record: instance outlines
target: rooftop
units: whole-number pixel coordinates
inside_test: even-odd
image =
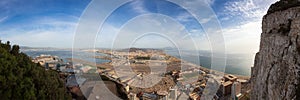
[[[230,81],[226,81],[228,82],[223,83],[223,86],[227,86],[232,84],[232,82]]]

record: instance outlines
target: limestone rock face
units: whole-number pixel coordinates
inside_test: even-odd
[[[264,16],[262,24],[262,30],[260,48],[259,52],[256,54],[254,67],[252,68],[251,77],[251,89],[252,87],[251,96],[251,100],[284,100],[299,99],[300,89],[300,40],[300,6],[293,6],[292,7],[279,10],[273,11]],[[297,1],[297,5],[300,3]]]

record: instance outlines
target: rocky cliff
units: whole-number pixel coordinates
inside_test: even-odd
[[[262,30],[260,48],[259,52],[256,54],[254,67],[252,68],[251,83],[252,90],[251,95],[251,100],[292,100],[290,99],[300,100],[300,71],[299,73],[300,67],[300,0],[281,0],[270,7],[267,15],[264,16],[262,24]]]

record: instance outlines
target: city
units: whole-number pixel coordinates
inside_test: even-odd
[[[216,80],[220,86],[217,92],[213,97],[216,100],[238,99],[245,98],[249,95],[249,78],[240,76],[238,77],[234,75],[222,73],[220,80],[217,80],[220,72],[210,70],[169,55],[165,54],[162,50],[130,48],[130,49],[117,50],[113,51],[109,50],[84,50],[87,52],[102,53],[107,55],[105,56],[95,56],[95,58],[107,59],[112,60],[109,62],[95,65],[91,62],[76,59],[67,63],[63,63],[57,56],[41,55],[33,59],[33,62],[38,63],[45,67],[46,70],[56,70],[60,72],[61,78],[66,79],[66,86],[70,89],[69,91],[80,96],[85,96],[88,98],[100,98],[99,94],[95,94],[88,91],[101,91],[99,86],[89,85],[94,82],[97,83],[101,83],[100,76],[105,77],[112,81],[117,83],[123,89],[119,90],[126,94],[125,99],[136,100],[145,100],[162,99],[166,100],[185,99],[199,100],[205,90],[207,82],[210,78]],[[86,87],[93,87],[93,89],[88,90]],[[165,71],[161,69],[165,67]],[[77,88],[77,91],[73,90]]]
[[[0,0],[0,100],[300,100],[300,0]]]

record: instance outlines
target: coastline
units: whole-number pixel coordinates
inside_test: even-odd
[[[74,65],[78,64],[82,66],[86,66],[90,68],[93,67],[93,70],[96,66],[96,73],[101,75],[102,79],[104,74],[107,79],[109,76],[109,81],[111,82],[106,82],[105,84],[109,89],[111,91],[117,95],[117,93],[119,94],[123,94],[118,96],[124,96],[121,98],[126,98],[127,95],[124,95],[129,92],[127,91],[129,90],[125,90],[127,85],[123,85],[126,84],[130,84],[128,80],[127,79],[123,80],[124,76],[115,76],[117,75],[114,69],[114,63],[117,63],[117,67],[120,68],[122,74],[124,74],[126,78],[127,77],[132,77],[130,76],[126,76],[128,73],[126,69],[128,67],[130,67],[134,70],[135,70],[133,74],[135,74],[138,76],[141,74],[148,74],[147,72],[151,71],[149,67],[149,63],[151,63],[152,59],[147,59],[145,60],[144,57],[141,61],[145,61],[147,61],[141,64],[137,64],[133,62],[133,64],[127,63],[134,60],[140,61],[139,59],[137,58],[130,58],[132,55],[129,54],[125,55],[125,60],[119,57],[124,57],[124,52],[120,51],[115,55],[111,53],[104,53],[107,55],[101,56],[88,56],[92,59],[94,58],[100,60],[103,58],[109,62],[100,63],[98,62],[90,62],[94,60],[86,60],[81,58],[66,58],[68,62],[73,62]],[[215,75],[219,77],[222,77],[229,74],[224,72],[221,72],[211,69],[197,65],[191,62],[186,61],[164,53],[160,53],[161,57],[165,58],[166,56],[166,59],[156,59],[152,60],[156,63],[159,62],[166,62],[166,72],[162,72],[165,74],[169,73],[173,73],[177,71],[189,74],[190,70],[193,73],[197,72],[199,74],[194,74],[193,79],[197,76],[201,74],[201,71],[206,73],[209,74]],[[248,92],[247,91],[249,86],[249,82],[250,76],[246,76],[233,74],[230,74],[236,76],[239,80],[243,80],[242,84],[243,88],[242,89],[242,93]],[[130,91],[130,93],[136,93],[134,94],[140,93],[137,91],[142,91],[150,93],[160,91],[156,89],[162,89],[160,85],[153,88],[143,89],[131,87],[133,90]],[[160,64],[155,66],[150,66],[153,68],[158,68],[158,69],[162,67]],[[168,88],[164,89],[163,90],[163,91],[167,91],[170,89]],[[176,78],[174,78],[174,82],[178,82]],[[166,82],[172,84],[170,80]],[[173,87],[173,85],[168,85],[168,87]],[[139,57],[140,55],[136,56],[133,57]],[[101,53],[102,55],[101,51],[96,53]],[[117,54],[121,54],[121,56],[119,55]],[[123,66],[127,66],[127,67],[123,67]],[[147,51],[146,54],[148,54]],[[151,52],[150,55],[152,55]],[[210,75],[207,76],[210,77]]]
[[[186,63],[187,65],[191,65],[199,67],[199,69],[200,69],[208,73],[220,73],[226,75],[233,75],[239,78],[239,79],[248,80],[250,79],[251,75],[247,76],[248,75],[231,74],[231,73],[222,72],[215,70],[211,69],[198,65],[195,64],[191,62],[184,60],[168,54],[164,52],[164,55],[169,56],[173,59],[179,61],[183,63]],[[114,56],[115,55],[109,52],[99,51],[95,53],[101,53],[109,55],[108,56],[99,56],[95,57],[96,59],[100,59],[105,58],[105,60],[110,60],[109,62],[98,64],[95,65],[98,67],[103,68],[107,68],[112,69],[112,59],[109,57],[107,57],[110,56]]]

